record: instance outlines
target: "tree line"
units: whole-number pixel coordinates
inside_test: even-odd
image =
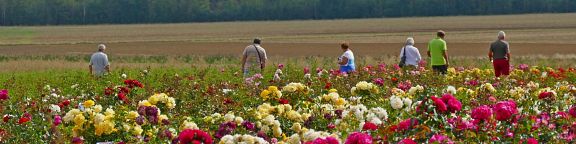
[[[282,20],[305,19],[333,19],[422,16],[474,15],[512,14],[525,13],[545,13],[576,12],[576,0],[0,0],[0,25],[6,26],[11,25],[52,25],[75,24],[118,24],[141,23],[167,23],[190,22],[233,21],[258,20]]]

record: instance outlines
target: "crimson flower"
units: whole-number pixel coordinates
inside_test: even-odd
[[[540,93],[538,98],[541,99],[552,98],[553,96],[553,92],[546,92],[548,91]]]
[[[378,126],[375,124],[370,122],[366,122],[363,126],[363,130],[366,131],[370,130],[374,131],[378,129]]]
[[[280,100],[279,98],[279,103],[282,104],[289,104],[289,100],[287,99],[285,99],[281,98]]]
[[[203,131],[199,130],[185,129],[187,130],[182,131],[178,137],[179,141],[180,144],[198,144],[202,143],[207,144],[212,144],[213,142],[212,137],[207,133]]]
[[[414,140],[410,139],[404,139],[399,142],[397,143],[400,144],[417,144]]]
[[[441,113],[443,113],[447,111],[448,109],[448,108],[444,102],[440,99],[434,96],[431,97],[431,98],[433,101],[436,107],[436,110]]]
[[[18,122],[18,124],[23,124],[30,121],[30,118],[26,117],[21,117]]]

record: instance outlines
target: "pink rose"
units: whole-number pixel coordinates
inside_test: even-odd
[[[495,116],[496,120],[503,121],[505,121],[511,118],[512,115],[517,114],[517,110],[516,105],[513,101],[501,101],[496,104],[493,109]]]
[[[491,108],[486,105],[482,105],[472,110],[471,116],[473,119],[480,120],[485,120],[490,119],[488,118],[492,115],[492,111]]]
[[[364,133],[358,132],[354,132],[348,137],[345,143],[346,144],[372,144],[372,137],[369,135]]]

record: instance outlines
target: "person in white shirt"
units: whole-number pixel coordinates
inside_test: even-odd
[[[261,45],[261,41],[259,38],[255,38],[257,39],[254,39],[253,44],[250,45],[245,48],[242,55],[242,70],[244,74],[244,77],[248,77],[255,73],[262,73],[266,65],[267,55],[265,50]]]
[[[110,65],[109,63],[107,54],[104,53],[106,49],[106,45],[102,44],[99,44],[98,47],[98,52],[94,53],[91,57],[89,66],[90,74],[96,76],[103,76],[107,71],[109,74],[110,70]]]
[[[406,60],[405,65],[408,66],[412,66],[416,68],[418,68],[418,65],[421,60],[421,56],[418,49],[415,47],[414,46],[415,42],[413,38],[412,37],[408,37],[406,41],[406,45],[402,48],[400,54],[400,58],[405,55],[403,54],[406,53]]]
[[[338,63],[340,68],[340,72],[349,74],[356,71],[355,63],[355,60],[354,55],[352,51],[349,47],[349,43],[347,42],[343,42],[339,45],[341,45],[341,48],[344,53],[338,59]]]

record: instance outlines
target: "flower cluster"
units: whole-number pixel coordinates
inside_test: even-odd
[[[357,83],[355,87],[352,87],[351,91],[352,95],[363,94],[369,94],[374,93],[372,94],[377,94],[379,93],[379,89],[378,86],[374,85],[373,83],[369,83],[365,81],[360,81],[362,82]]]
[[[274,86],[269,86],[268,89],[263,90],[260,94],[261,97],[265,100],[267,100],[271,98],[276,99],[280,99],[282,97],[282,93],[279,89],[278,91],[278,87]]]

